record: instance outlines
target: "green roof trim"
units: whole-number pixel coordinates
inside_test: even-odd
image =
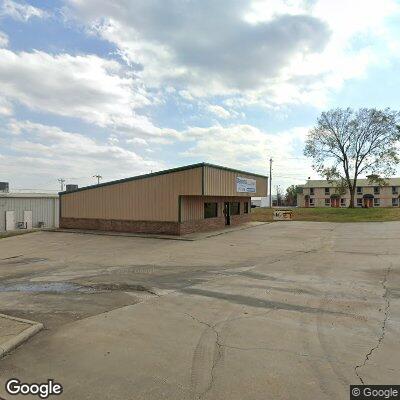
[[[59,195],[67,194],[86,190],[95,189],[101,187],[132,181],[136,180],[149,178],[153,177],[182,171],[199,168],[209,167],[232,172],[240,173],[244,174],[263,178],[267,179],[268,177],[266,176],[250,172],[226,167],[222,166],[203,162],[175,168],[169,169],[147,174],[140,175],[132,177],[107,182],[88,186],[69,191],[59,192]]]

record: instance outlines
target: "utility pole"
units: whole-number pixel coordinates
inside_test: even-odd
[[[269,188],[270,204],[270,208],[272,208],[272,163],[273,161],[271,157],[270,159],[270,166],[269,183]]]
[[[278,185],[276,185],[277,202],[277,204],[278,208],[280,205],[280,186]]]
[[[100,180],[102,179],[102,176],[98,174],[97,174],[92,177],[97,178],[97,184],[100,184]]]
[[[59,178],[58,181],[60,184],[61,188],[61,192],[64,191],[64,185],[65,179],[61,178]]]

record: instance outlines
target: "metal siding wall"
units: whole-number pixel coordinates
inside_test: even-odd
[[[245,174],[206,166],[204,175],[205,185],[205,195],[218,196],[234,196],[247,197],[250,195],[254,197],[263,197],[267,196],[267,179],[249,174]],[[256,181],[256,193],[241,193],[236,191],[236,178],[238,176],[246,178],[255,179]]]
[[[30,198],[4,197],[0,197],[0,231],[5,231],[5,211],[15,211],[15,222],[23,222],[23,211],[32,211],[32,219],[33,227],[37,227],[39,221],[45,222],[45,227],[55,227],[59,216],[56,217],[56,213],[58,209],[58,199],[50,198]]]
[[[95,188],[62,195],[62,217],[77,218],[89,218],[146,221],[178,221],[178,196],[182,194],[193,195],[201,195],[201,168],[187,170],[120,183]]]

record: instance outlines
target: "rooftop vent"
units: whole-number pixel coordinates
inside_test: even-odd
[[[66,186],[66,190],[67,192],[76,190],[78,189],[78,185],[74,184],[67,184]]]
[[[9,183],[7,182],[0,182],[0,192],[7,193],[9,192]]]

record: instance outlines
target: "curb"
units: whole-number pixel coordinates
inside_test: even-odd
[[[271,223],[268,221],[251,221],[257,223],[253,225],[248,225],[240,227],[240,224],[236,229],[228,228],[224,230],[217,230],[216,232],[210,231],[193,233],[181,236],[149,234],[144,234],[129,232],[108,231],[86,230],[75,229],[57,228],[50,228],[43,230],[49,232],[68,233],[72,233],[88,235],[108,236],[121,237],[136,237],[148,239],[170,240],[192,242],[206,239],[238,231],[244,230]]]
[[[1,358],[8,353],[29,339],[44,328],[43,324],[36,322],[24,319],[13,317],[4,314],[0,314],[0,318],[2,318],[30,324],[31,326],[26,329],[17,335],[16,335],[7,341],[1,344],[0,349],[0,358]]]
[[[194,241],[194,239],[185,238],[180,236],[149,234],[132,233],[128,232],[108,231],[85,230],[73,229],[58,228],[56,229],[47,229],[46,232],[70,233],[82,234],[87,235],[109,236],[122,237],[136,237],[150,239],[168,240],[183,241]]]

